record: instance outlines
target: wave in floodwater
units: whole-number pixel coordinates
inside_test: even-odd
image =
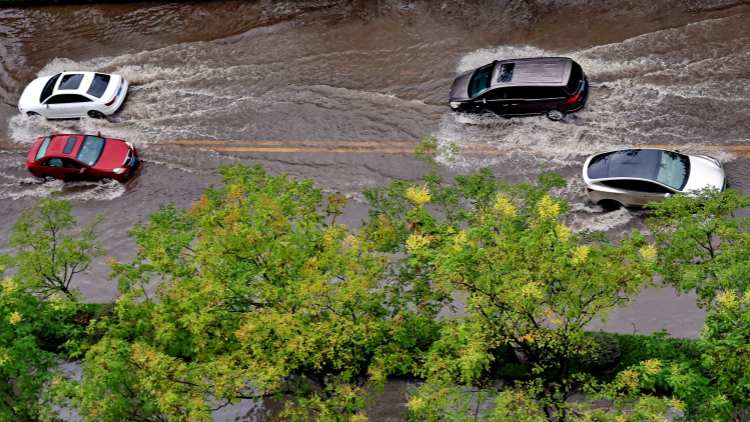
[[[415,93],[413,89],[429,81],[431,77],[411,70],[410,59],[428,54],[420,50],[429,46],[402,47],[399,39],[374,41],[361,51],[347,44],[347,34],[319,33],[321,27],[307,35],[304,28],[294,28],[299,36],[289,37],[286,23],[262,31],[256,30],[240,35],[215,41],[182,43],[158,49],[82,61],[58,58],[52,60],[38,72],[38,77],[68,70],[83,69],[122,74],[131,84],[124,107],[108,120],[46,121],[19,116],[10,119],[8,132],[14,142],[28,142],[40,133],[68,130],[90,131],[94,130],[144,145],[172,139],[317,140],[389,140],[417,139],[425,135],[425,127],[433,126],[435,110],[443,110]],[[431,48],[440,49],[439,40]],[[384,30],[379,36],[391,36]],[[349,31],[362,31],[354,26]]]
[[[491,165],[508,162],[507,156],[483,157],[457,156],[450,151],[466,146],[487,145],[533,157],[550,169],[580,164],[582,155],[636,145],[677,145],[681,150],[698,152],[707,145],[718,146],[748,143],[750,130],[750,119],[746,118],[750,100],[750,27],[743,16],[706,20],[675,28],[648,33],[617,43],[570,51],[549,51],[530,46],[504,46],[474,51],[461,58],[456,69],[457,74],[498,59],[543,56],[568,56],[580,63],[587,74],[592,87],[587,105],[582,111],[569,115],[563,123],[551,122],[543,116],[506,119],[493,115],[445,114],[435,135],[441,147],[443,162],[459,168],[471,168],[477,165]],[[711,154],[724,161],[732,160],[732,154],[712,149]]]
[[[125,192],[125,187],[115,180],[92,181],[64,182],[59,180],[43,181],[31,178],[23,178],[18,180],[0,184],[0,199],[9,199],[16,200],[24,198],[37,198],[54,197],[58,199],[77,200],[100,200],[107,201],[121,197]],[[14,179],[8,175],[0,173],[0,179]]]

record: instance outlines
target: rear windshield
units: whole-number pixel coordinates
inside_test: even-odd
[[[83,78],[83,74],[67,74],[62,77],[59,88],[57,89],[66,90],[74,90],[78,89],[80,85]]]
[[[40,102],[44,102],[52,93],[54,87],[56,83],[60,76],[60,74],[56,74],[49,79],[45,85],[41,93],[40,98]]]
[[[110,75],[96,73],[90,86],[87,92],[90,95],[100,98],[106,90],[108,86],[110,79]]]
[[[485,90],[490,86],[494,63],[487,65],[482,67],[476,70],[471,78],[468,89],[468,94],[471,99]]]
[[[566,90],[569,95],[573,95],[577,90],[579,86],[580,82],[583,78],[583,72],[581,66],[575,62],[572,62],[570,77],[566,85]]]
[[[689,157],[674,152],[645,149],[631,149],[633,150],[618,151],[599,155],[593,158],[589,164],[587,173],[591,179],[609,178],[640,178],[659,182],[680,191],[686,183],[689,175]]]
[[[105,140],[96,136],[86,136],[76,157],[76,159],[90,166],[95,164],[98,160],[104,148]]]
[[[41,159],[46,153],[48,147],[51,140],[51,136],[47,136],[42,143],[39,148],[35,158],[35,161]]]

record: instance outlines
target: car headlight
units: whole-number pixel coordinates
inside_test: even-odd
[[[118,168],[115,168],[113,171],[114,173],[119,175],[120,174],[124,173],[126,170],[126,168],[122,167]]]
[[[449,102],[450,107],[455,110],[459,108],[461,103],[460,102],[456,102],[453,101]]]

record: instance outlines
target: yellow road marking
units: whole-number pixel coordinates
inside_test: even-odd
[[[418,141],[410,140],[319,140],[263,139],[259,140],[247,139],[224,140],[210,139],[179,139],[158,141],[154,146],[172,145],[223,152],[252,153],[264,154],[269,153],[348,154],[397,154],[408,155],[413,153]],[[632,146],[636,148],[657,148],[675,150],[703,151],[707,152],[724,151],[732,154],[737,158],[750,158],[750,145],[686,145],[664,144],[643,144]],[[534,145],[508,146],[495,146],[488,144],[469,144],[456,147],[456,152],[468,155],[504,155],[520,152],[534,153]],[[26,150],[28,146],[8,142],[2,144],[1,148],[7,150]]]

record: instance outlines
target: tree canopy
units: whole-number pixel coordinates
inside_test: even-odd
[[[750,294],[747,275],[748,219],[739,216],[750,199],[734,191],[707,191],[692,197],[678,195],[650,208],[647,234],[634,230],[613,240],[600,233],[576,232],[565,224],[568,205],[554,194],[563,184],[561,177],[544,173],[535,183],[507,184],[486,169],[447,181],[432,173],[417,181],[399,181],[368,191],[369,214],[357,229],[336,222],[347,202],[340,194],[325,195],[311,183],[242,166],[224,167],[222,187],[209,189],[187,210],[167,205],[129,233],[136,242],[135,258],[126,262],[109,261],[121,294],[112,306],[82,304],[73,280],[105,252],[94,234],[98,218],[88,225],[75,221],[70,203],[47,198],[21,216],[11,232],[8,255],[0,256],[0,378],[0,420],[54,420],[59,408],[73,409],[82,420],[104,421],[210,420],[214,410],[244,400],[272,399],[282,404],[280,420],[367,421],[367,410],[388,377],[405,377],[415,384],[408,397],[408,419],[425,421],[564,421],[747,420],[750,410]],[[626,303],[654,281],[655,274],[681,291],[696,290],[707,313],[705,328],[698,340],[674,340],[665,335],[620,337],[586,330],[589,322]],[[63,360],[78,360],[83,368],[81,378],[66,376],[58,366]]]

